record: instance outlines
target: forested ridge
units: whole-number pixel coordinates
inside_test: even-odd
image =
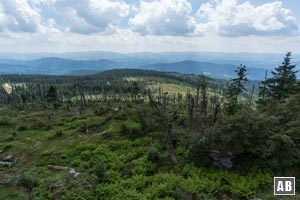
[[[300,164],[300,84],[296,77],[297,70],[291,59],[292,55],[288,52],[281,63],[271,73],[267,72],[263,82],[252,81],[247,78],[247,67],[242,65],[236,69],[236,77],[229,81],[213,79],[203,75],[198,75],[130,69],[107,70],[94,75],[76,76],[25,75],[0,75],[0,161],[0,199],[257,199],[277,199],[273,194],[273,176],[296,176],[296,191],[299,191]],[[298,192],[291,199],[300,199]]]

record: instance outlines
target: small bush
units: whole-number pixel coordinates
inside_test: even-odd
[[[159,151],[156,147],[150,147],[147,153],[147,159],[153,163],[158,163],[160,161],[161,157],[161,155]]]
[[[211,164],[210,155],[210,149],[208,144],[206,140],[205,139],[201,139],[199,140],[193,144],[189,151],[189,158],[197,167],[202,166],[206,167],[210,165]]]
[[[119,120],[126,120],[127,118],[126,114],[123,112],[121,111],[115,115],[114,119]]]
[[[131,139],[134,139],[140,136],[143,136],[143,132],[142,132],[140,127],[131,127],[124,123],[121,126],[121,133],[127,136]]]
[[[14,146],[11,144],[3,144],[1,145],[0,146],[0,152],[4,152],[12,148]]]
[[[48,139],[52,139],[59,138],[63,136],[63,132],[61,130],[57,130],[54,134],[49,136]]]
[[[97,176],[98,180],[99,183],[107,181],[107,166],[103,161],[99,161],[101,162],[97,162],[99,163],[95,165],[94,170],[94,174]]]
[[[62,130],[60,130],[56,131],[56,133],[54,135],[55,139],[57,137],[61,137],[63,134]]]
[[[31,191],[33,187],[37,186],[38,183],[35,177],[28,174],[29,173],[23,172],[20,175],[20,176],[17,182],[17,185],[25,187],[30,191]]]
[[[91,191],[83,189],[79,188],[81,189],[74,189],[66,191],[66,196],[65,196],[66,198],[64,199],[75,199],[73,200],[79,199],[77,200],[84,199],[95,200],[97,199]]]
[[[122,124],[121,125],[121,133],[126,134],[128,134],[130,131],[130,127],[128,126],[124,123]]]
[[[47,131],[51,130],[52,126],[51,128],[51,125],[46,122],[39,119],[34,119],[36,120],[32,121],[31,126],[30,128],[34,130],[43,130]]]
[[[4,117],[0,119],[0,126],[6,126],[10,125],[9,119],[6,117]]]
[[[17,130],[19,131],[23,131],[28,130],[28,126],[24,124],[22,124],[18,126]]]
[[[101,116],[107,113],[108,109],[104,107],[99,107],[101,108],[98,108],[93,111],[95,116]]]

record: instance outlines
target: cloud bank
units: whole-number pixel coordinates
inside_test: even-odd
[[[191,16],[192,8],[191,4],[186,0],[162,0],[160,1],[154,1],[150,2],[146,1],[141,1],[141,2],[134,17],[129,19],[129,24],[133,31],[136,31],[144,35],[148,34],[159,35],[184,35],[193,34],[196,29],[196,23],[195,19]]]
[[[37,32],[41,27],[43,23],[42,17],[38,10],[29,5],[28,1],[24,0],[0,0],[0,30],[1,32],[5,31],[20,32]]]
[[[191,3],[187,0],[140,0],[137,5],[129,4],[121,0],[52,0],[0,0],[0,32],[24,32],[29,33],[55,31],[67,32],[81,34],[113,34],[117,32],[135,32],[141,35],[158,35],[181,36],[200,36],[213,34],[226,37],[230,37],[254,35],[262,36],[283,35],[292,35],[299,34],[298,26],[291,10],[284,8],[281,1],[276,1],[255,6],[248,1],[240,3],[236,0],[214,0],[203,4],[198,8],[193,8]]]
[[[287,35],[296,33],[298,31],[298,27],[296,23],[296,19],[293,16],[291,11],[282,7],[282,2],[276,1],[271,3],[267,3],[256,7],[254,6],[248,1],[242,4],[238,4],[238,0],[223,0],[217,1],[214,4],[209,2],[204,4],[199,8],[196,15],[207,20],[207,23],[201,23],[199,26],[203,28],[208,32],[211,31],[223,36],[233,36],[256,35]]]

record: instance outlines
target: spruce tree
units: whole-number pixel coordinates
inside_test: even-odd
[[[58,99],[57,90],[55,86],[51,85],[48,90],[46,94],[47,100],[47,102],[52,103],[58,102],[57,101]]]
[[[226,94],[228,101],[226,105],[226,110],[228,114],[233,114],[237,111],[238,105],[238,98],[241,93],[245,91],[245,89],[244,85],[248,80],[246,76],[247,69],[246,66],[241,64],[235,71],[237,74],[237,78],[235,78],[231,79],[231,83],[228,88]]]
[[[291,94],[295,94],[297,85],[296,74],[298,71],[295,70],[296,65],[292,65],[291,62],[291,52],[287,52],[287,53],[281,65],[274,69],[276,70],[272,72],[273,77],[269,78],[262,82],[266,87],[266,91],[265,89],[264,94],[267,98],[271,98],[279,100],[283,99],[287,97]]]

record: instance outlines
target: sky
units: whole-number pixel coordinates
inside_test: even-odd
[[[290,51],[300,54],[300,0],[283,0],[279,1],[269,0],[144,0],[0,0],[0,52],[15,52],[19,53],[48,52],[100,51],[111,51],[124,53],[137,52],[191,51],[204,52],[224,52],[283,53]]]

